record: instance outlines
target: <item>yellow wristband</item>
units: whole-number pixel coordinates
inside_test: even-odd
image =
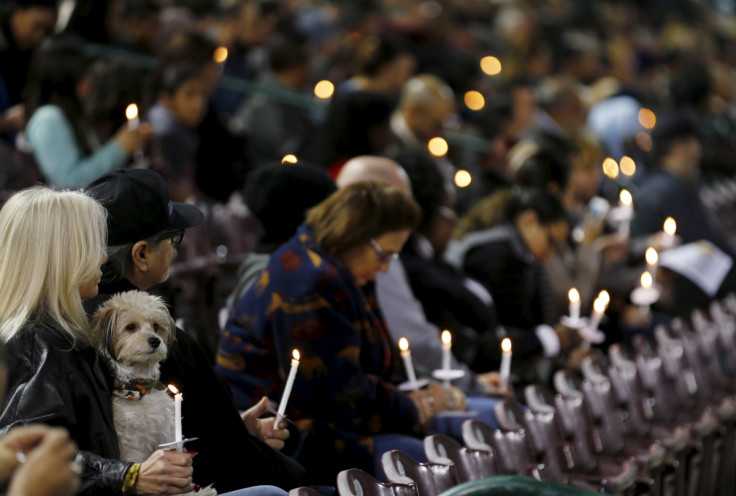
[[[122,487],[122,491],[123,495],[132,494],[134,486],[137,481],[138,476],[141,465],[141,463],[134,463],[129,469],[126,474],[123,483]]]

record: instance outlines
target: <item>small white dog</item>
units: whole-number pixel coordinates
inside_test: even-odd
[[[93,316],[91,324],[94,344],[107,361],[115,375],[113,403],[113,414],[122,460],[134,462],[144,462],[161,444],[174,441],[174,401],[160,381],[159,363],[166,358],[168,350],[175,336],[175,324],[164,302],[161,298],[139,291],[130,291],[116,294],[99,308]]]
[[[157,450],[160,444],[173,442],[175,437],[174,400],[160,381],[160,362],[166,358],[169,347],[175,338],[176,326],[163,299],[140,291],[133,290],[115,295],[97,309],[91,321],[93,343],[107,361],[115,375],[115,382],[113,394],[113,419],[119,443],[121,460],[141,463]],[[186,495],[216,496],[217,492],[211,485]]]

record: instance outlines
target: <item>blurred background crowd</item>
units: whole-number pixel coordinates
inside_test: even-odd
[[[544,272],[530,287],[549,298],[528,303],[540,314],[520,323],[522,311],[504,305],[506,278],[488,282],[503,326],[555,325],[568,309],[568,288],[577,287],[585,310],[603,287],[612,295],[605,328],[608,342],[651,329],[652,317],[630,303],[629,292],[640,284],[646,247],[666,248],[666,240],[659,234],[665,216],[676,218],[681,243],[706,239],[729,257],[734,251],[736,185],[734,79],[736,72],[736,2],[725,0],[647,0],[643,1],[501,0],[17,0],[0,5],[0,187],[4,196],[40,181],[77,189],[114,168],[149,167],[165,176],[173,200],[195,203],[205,212],[205,222],[187,232],[163,289],[181,326],[214,354],[225,300],[237,282],[236,269],[257,244],[261,227],[243,197],[250,173],[266,167],[308,167],[326,170],[334,179],[348,159],[364,155],[392,157],[411,170],[412,188],[426,215],[422,229],[439,254],[450,241],[505,221],[526,222],[526,218],[501,217],[517,186],[542,188],[564,207],[564,216],[527,198],[523,204],[546,233],[538,251],[529,246]],[[685,313],[713,295],[687,280],[667,284],[667,271],[658,274],[664,286],[660,307],[671,314]],[[633,195],[634,215],[630,225],[606,216],[625,189]],[[291,209],[292,196],[268,197],[275,222]],[[427,163],[440,170],[442,195],[430,190]],[[462,268],[481,280],[486,274],[467,260]],[[734,289],[727,274],[719,292]],[[137,113],[125,113],[135,103]]]

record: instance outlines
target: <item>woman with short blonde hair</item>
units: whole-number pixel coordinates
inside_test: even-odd
[[[96,281],[101,261],[105,255],[106,213],[103,206],[83,193],[74,191],[59,191],[44,187],[34,187],[15,194],[0,211],[0,301],[5,302],[0,308],[0,339],[7,343],[29,322],[51,320],[58,324],[60,330],[77,339],[86,339],[88,324],[79,291],[87,284]]]

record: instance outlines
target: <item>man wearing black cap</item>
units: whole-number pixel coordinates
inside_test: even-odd
[[[189,400],[182,403],[183,430],[185,437],[198,439],[187,444],[187,448],[198,453],[194,460],[194,480],[202,485],[214,483],[220,493],[254,485],[270,484],[288,489],[297,486],[303,473],[302,467],[255,436],[265,431],[256,419],[266,405],[263,401],[254,412],[241,418],[233,403],[228,388],[215,374],[210,357],[185,333],[178,328],[176,340],[161,368],[161,382],[177,385]],[[89,314],[114,293],[136,289],[146,291],[166,278],[174,253],[174,247],[181,242],[186,228],[199,224],[204,216],[196,206],[171,201],[163,178],[154,171],[142,169],[122,169],[107,174],[87,186],[86,191],[108,209],[108,261],[103,268],[103,277],[98,296],[84,302]],[[288,431],[280,429],[273,432],[275,437],[267,440],[273,446],[280,446]]]

